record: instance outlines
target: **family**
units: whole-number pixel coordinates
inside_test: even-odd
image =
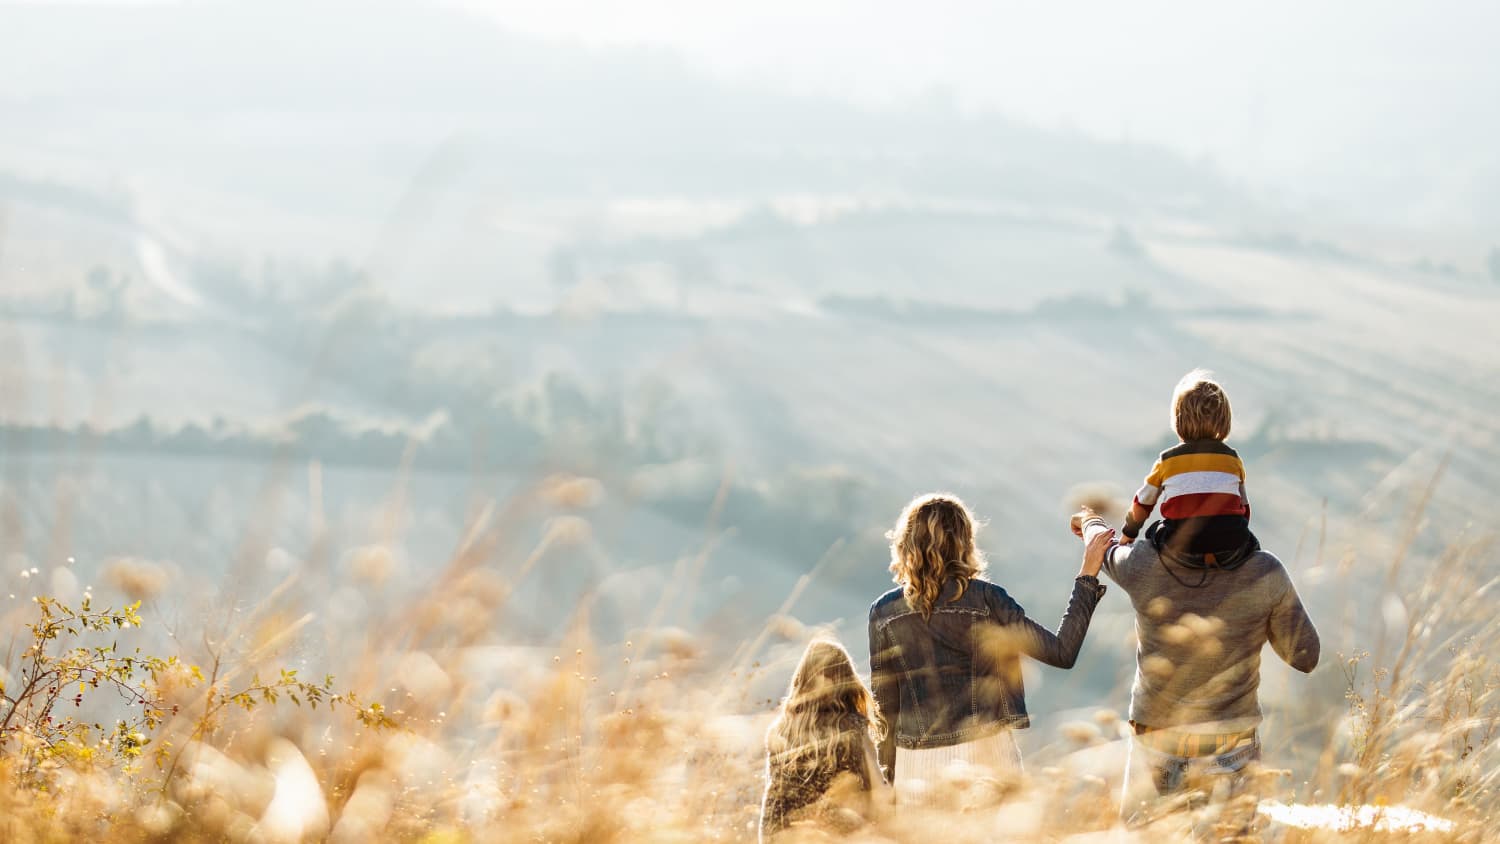
[[[1225,390],[1206,371],[1194,370],[1180,381],[1172,398],[1171,422],[1180,443],[1161,453],[1133,500],[1118,537],[1102,518],[1087,508],[1072,516],[1071,529],[1084,540],[1082,563],[1060,624],[1054,633],[1031,618],[1003,587],[984,579],[986,560],[975,542],[975,519],[962,501],[952,495],[924,495],[910,502],[889,533],[894,589],[875,600],[868,613],[869,685],[862,681],[846,648],[825,638],[809,644],[766,737],[767,767],[761,826],[764,839],[801,824],[828,825],[863,816],[849,805],[937,806],[942,796],[939,786],[956,771],[982,771],[999,778],[1019,776],[1023,761],[1011,731],[1029,726],[1020,661],[1023,655],[1064,670],[1073,666],[1105,587],[1097,577],[1102,572],[1127,594],[1133,608],[1138,645],[1129,716],[1132,740],[1120,811],[1127,824],[1147,823],[1164,799],[1207,793],[1230,797],[1251,789],[1253,764],[1260,759],[1260,653],[1267,642],[1292,668],[1311,673],[1319,660],[1319,637],[1284,566],[1251,533],[1243,463],[1230,445],[1231,409]],[[1154,509],[1160,518],[1142,532]]]

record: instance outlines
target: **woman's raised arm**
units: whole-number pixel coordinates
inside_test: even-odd
[[[1079,574],[1075,580],[1068,606],[1055,633],[1030,618],[1019,604],[1006,595],[1000,605],[991,608],[1001,625],[1000,638],[991,646],[1012,649],[1052,666],[1067,669],[1075,664],[1095,608],[1106,589],[1097,579],[1105,554],[1113,539],[1113,530],[1098,534],[1087,544]]]

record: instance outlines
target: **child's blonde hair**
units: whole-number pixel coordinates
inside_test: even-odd
[[[939,493],[920,496],[908,504],[887,537],[890,541],[891,561],[889,568],[895,582],[901,585],[907,602],[925,618],[930,616],[946,582],[950,577],[958,580],[959,588],[954,600],[965,591],[969,582],[985,570],[986,562],[975,541],[975,522],[966,505],[956,496]]]
[[[827,639],[815,639],[808,646],[792,678],[778,714],[768,731],[766,739],[767,750],[794,770],[809,772],[814,768],[835,766],[840,742],[866,731],[876,738],[882,732],[878,709],[871,692],[857,674],[847,651],[837,642]]]
[[[1172,427],[1183,442],[1206,439],[1225,440],[1231,431],[1232,414],[1230,402],[1221,385],[1213,379],[1211,371],[1202,368],[1192,370],[1181,379],[1175,388],[1172,404]]]

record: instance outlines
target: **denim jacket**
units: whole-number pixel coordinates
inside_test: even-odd
[[[895,750],[941,747],[968,742],[1006,729],[1029,727],[1019,660],[1022,654],[1066,670],[1074,664],[1095,608],[1105,589],[1095,577],[1081,576],[1075,580],[1069,605],[1055,634],[1026,616],[1022,607],[999,586],[984,580],[972,580],[960,596],[956,579],[948,582],[928,619],[910,607],[899,587],[885,594],[871,605],[868,629],[873,691],[887,727],[877,755],[889,782],[893,779]]]

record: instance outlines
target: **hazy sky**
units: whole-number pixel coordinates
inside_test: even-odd
[[[294,27],[307,21],[306,4],[329,5],[355,19],[377,4],[458,6],[478,11],[501,27],[554,43],[648,49],[677,55],[692,69],[752,87],[830,95],[873,104],[937,96],[965,108],[990,108],[1027,123],[1168,147],[1193,158],[1207,158],[1248,192],[1269,194],[1277,207],[1332,217],[1377,219],[1388,224],[1468,230],[1486,236],[1500,217],[1500,40],[1500,3],[1489,0],[1270,0],[1209,3],[1160,0],[1053,0],[1023,3],[965,0],[457,0],[243,0]],[[367,60],[389,67],[389,56],[376,50]],[[87,0],[89,4],[119,6],[135,0]],[[69,44],[50,52],[65,59]],[[184,0],[209,5],[226,0]]]
[[[1371,178],[1370,170],[1399,157],[1403,166],[1495,164],[1499,121],[1492,104],[1500,100],[1500,3],[1448,0],[1421,3],[1380,0],[1266,0],[1250,3],[1078,0],[1027,3],[932,0],[917,4],[882,0],[763,0],[729,3],[700,0],[633,0],[627,3],[586,0],[460,0],[517,30],[581,43],[655,45],[669,48],[726,77],[875,101],[911,97],[936,87],[948,88],[962,105],[984,104],[1042,125],[1076,127],[1107,138],[1126,137],[1212,158],[1233,175],[1285,188],[1309,181],[1337,187]]]

